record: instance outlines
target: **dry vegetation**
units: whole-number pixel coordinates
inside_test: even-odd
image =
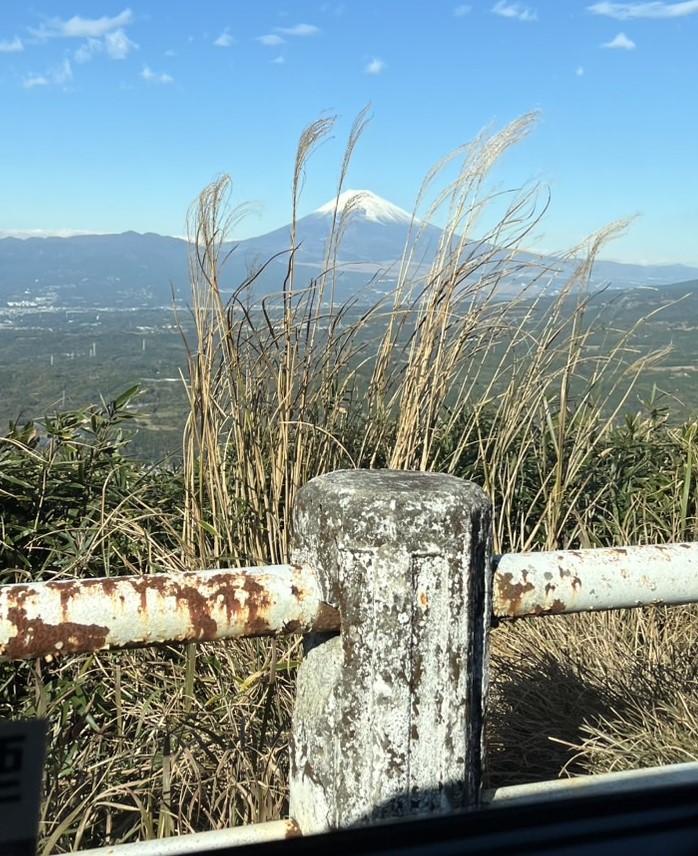
[[[694,539],[696,532],[696,423],[670,431],[659,412],[622,420],[639,373],[662,357],[634,353],[634,330],[619,331],[602,352],[589,346],[587,279],[594,257],[622,223],[591,238],[574,276],[540,322],[534,295],[544,293],[546,273],[517,299],[501,301],[497,286],[518,264],[513,253],[548,205],[535,189],[494,197],[488,184],[490,171],[502,154],[530,130],[534,117],[528,116],[457,151],[426,178],[395,293],[363,310],[334,298],[339,245],[352,207],[336,212],[324,273],[311,283],[299,281],[294,252],[299,195],[308,158],[333,127],[330,119],[312,124],[301,137],[293,179],[293,231],[282,289],[259,305],[253,296],[255,272],[231,297],[218,289],[224,245],[237,215],[228,205],[229,177],[223,176],[203,191],[190,216],[192,304],[197,339],[187,343],[190,413],[183,440],[183,473],[141,472],[125,461],[112,437],[121,409],[111,408],[102,434],[90,430],[91,412],[40,444],[34,427],[5,438],[0,452],[20,475],[2,485],[4,581],[55,574],[152,573],[168,568],[204,568],[286,561],[289,549],[290,515],[297,490],[313,476],[341,467],[380,467],[445,471],[478,481],[495,500],[495,546],[501,551]],[[108,654],[1,667],[0,714],[49,718],[51,741],[42,824],[42,853],[266,820],[284,813],[286,744],[298,640]],[[497,784],[698,758],[695,664],[698,623],[694,610],[685,608],[519,622],[494,629],[488,775]],[[73,483],[91,473],[90,494],[73,520],[47,516],[48,499],[38,508],[32,485],[42,484],[50,501],[65,507],[65,483]],[[421,223],[447,220],[444,238],[426,281],[414,282],[412,261],[420,257]],[[495,197],[502,213],[485,239],[473,243],[473,231]],[[366,124],[362,114],[352,129],[336,192],[342,191],[351,155]],[[13,515],[33,520],[32,535],[12,530]],[[453,181],[443,178],[457,164]]]

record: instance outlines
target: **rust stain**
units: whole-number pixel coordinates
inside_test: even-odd
[[[513,573],[509,572],[504,574],[497,574],[495,578],[495,583],[497,591],[496,601],[498,613],[513,617],[520,613],[521,609],[521,603],[524,595],[531,591],[535,588],[532,582],[520,583],[513,583]]]
[[[55,625],[47,623],[40,619],[29,619],[23,606],[17,605],[7,609],[7,618],[17,630],[17,634],[4,645],[0,652],[2,656],[11,659],[35,658],[51,654],[78,653],[106,648],[109,628],[101,625],[66,622]]]
[[[104,594],[111,599],[116,599],[117,595],[122,602],[125,600],[124,595],[120,591],[118,580],[114,578],[102,578],[104,579],[85,581],[92,584],[99,583],[99,587]],[[92,587],[88,586],[88,590]]]
[[[34,590],[31,585],[18,583],[16,584],[11,584],[13,593],[18,596],[23,595]]]
[[[289,819],[285,822],[286,830],[284,838],[288,839],[289,838],[301,837],[302,833],[301,829],[297,822],[293,819]]]
[[[154,581],[158,580],[157,574],[154,574],[147,577],[143,577],[132,582],[133,588],[140,597],[140,609],[145,612],[147,609],[147,593],[149,588],[153,588],[158,589],[158,583]],[[153,585],[150,583],[156,583]]]
[[[269,593],[261,583],[249,575],[245,575],[242,587],[242,591],[246,592],[247,596],[245,607],[247,611],[246,628],[250,635],[266,635],[273,632],[270,619],[270,610],[273,605],[273,601]]]
[[[263,587],[258,590],[244,585],[228,591],[224,596],[228,615],[228,621],[234,620],[242,624],[244,628],[244,635],[267,635],[275,633],[271,618],[271,609],[274,604],[273,599]],[[245,592],[247,596],[242,598],[239,592]]]
[[[298,634],[303,632],[306,628],[304,627],[303,623],[298,620],[291,620],[284,623],[281,632],[283,634]]]
[[[526,615],[546,615],[566,613],[568,608],[564,601],[559,598],[551,599],[557,588],[556,584],[549,582],[544,587],[545,603],[528,603],[524,605],[525,596],[533,592],[536,597],[535,584],[531,581],[523,582],[514,582],[514,576],[511,572],[504,574],[497,574],[495,578],[496,593],[494,601],[494,608],[495,614],[501,617],[515,618]],[[575,576],[571,584],[575,589],[581,585],[581,580]],[[539,591],[537,596],[538,601],[543,600],[543,592]],[[569,572],[563,576],[570,576]]]
[[[207,641],[216,639],[217,623],[210,615],[211,600],[207,598],[192,585],[178,586],[175,595],[177,602],[177,610],[187,609],[189,613],[191,626],[196,640]]]
[[[420,592],[419,596],[419,600],[422,607],[426,608],[428,605],[428,598],[425,592]]]
[[[531,613],[539,616],[542,615],[564,614],[567,610],[565,603],[559,599],[555,599],[549,606],[545,607],[536,604]]]
[[[222,603],[225,608],[226,618],[226,622],[229,626],[233,621],[238,621],[244,613],[245,606],[236,586],[227,584],[221,586],[212,592],[210,601]]]
[[[339,610],[324,602],[320,602],[313,625],[313,629],[317,632],[331,632],[340,630],[341,619]]]
[[[582,584],[582,582],[579,576],[575,575],[572,580],[572,589],[575,591],[580,588],[581,588]]]
[[[653,545],[653,549],[658,551],[663,554],[668,551],[670,555],[662,555],[661,558],[666,561],[671,561],[671,553],[674,547],[680,547],[685,549],[689,549],[692,545],[685,543],[679,543],[677,544],[667,544]]]

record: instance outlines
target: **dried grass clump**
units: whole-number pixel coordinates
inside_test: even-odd
[[[40,827],[41,835],[39,854],[48,854],[268,820],[282,815],[286,806],[287,774],[286,753],[278,751],[285,743],[298,645],[292,646],[272,664],[268,652],[257,655],[258,671],[252,671],[248,650],[239,651],[235,644],[213,643],[199,646],[195,676],[189,668],[186,650],[171,648],[72,657],[64,661],[12,664],[12,693],[4,685],[0,717],[45,717],[49,724],[49,747]]]
[[[497,628],[492,635],[493,676],[488,729],[488,773],[490,787],[566,776],[607,772],[698,760],[698,607],[684,607],[658,607],[520,621]]]

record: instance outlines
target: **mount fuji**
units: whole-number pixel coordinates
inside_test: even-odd
[[[406,244],[420,233],[414,272],[420,270],[433,259],[442,236],[442,230],[432,225],[425,225],[403,209],[367,190],[347,190],[296,222],[296,274],[309,280],[320,275],[327,265],[328,242],[334,223],[342,232],[336,256],[336,295],[342,300],[365,288],[370,283],[370,291],[384,293],[392,289],[396,282]],[[292,228],[288,225],[261,236],[239,242],[233,254],[237,264],[247,268],[278,255],[278,259],[266,268],[257,284],[259,292],[264,293],[279,290],[281,266],[287,266]]]
[[[359,190],[347,190],[298,221],[296,227],[296,262],[308,266],[323,266],[326,260],[327,242],[334,222],[342,225],[342,236],[337,255],[338,263],[347,270],[361,265],[362,271],[376,273],[400,261],[410,233],[416,234],[421,224],[404,210],[369,191]],[[290,243],[290,226],[285,226],[260,237],[240,242],[236,252],[248,257],[251,252],[270,256],[277,252],[289,251]],[[442,231],[435,227],[426,225],[422,239],[436,250]]]

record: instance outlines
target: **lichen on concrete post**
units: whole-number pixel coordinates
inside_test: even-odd
[[[478,486],[449,475],[381,470],[338,471],[313,480],[300,491],[294,513],[294,562],[309,563],[318,573],[324,600],[340,611],[341,634],[309,637],[299,671],[291,750],[290,813],[305,834],[383,819],[447,812],[477,805],[479,799],[488,630],[490,619],[491,503]]]

